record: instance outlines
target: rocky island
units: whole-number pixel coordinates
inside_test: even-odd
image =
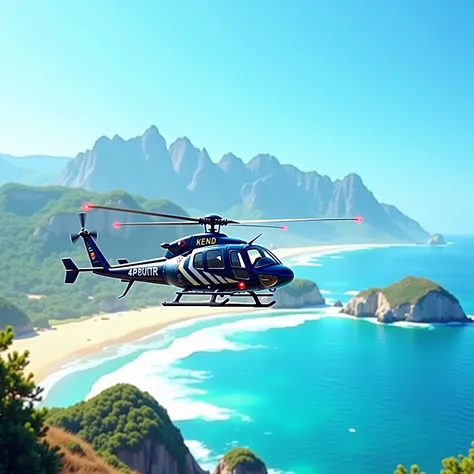
[[[247,473],[258,474],[267,474],[267,470],[265,465],[261,459],[257,455],[247,448],[234,448],[225,454],[216,467],[213,472],[213,474],[243,474]]]
[[[348,302],[341,312],[358,317],[375,317],[379,322],[390,323],[404,321],[418,323],[468,323],[473,322],[465,314],[458,300],[450,293],[438,284],[427,279],[410,276],[384,288],[372,288],[361,292]]]
[[[275,294],[276,305],[273,307],[278,308],[301,308],[325,304],[325,302],[316,283],[310,280],[304,279],[295,279],[290,285],[278,290]]]
[[[446,242],[444,238],[441,234],[437,233],[434,233],[428,240],[428,245],[446,245]]]

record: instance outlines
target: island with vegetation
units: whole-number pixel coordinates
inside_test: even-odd
[[[276,300],[275,308],[297,308],[308,307],[325,304],[325,301],[316,283],[310,280],[304,279],[295,279],[287,286],[280,289],[275,292],[275,302]]]
[[[428,240],[428,244],[431,245],[446,245],[446,242],[443,236],[439,233],[434,233]]]
[[[389,323],[404,321],[416,323],[468,323],[473,322],[464,312],[457,298],[438,284],[427,279],[409,276],[395,283],[383,288],[373,288],[360,292],[348,302],[341,312],[358,317],[376,317],[380,322]]]
[[[213,474],[240,474],[244,469],[253,474],[267,474],[267,470],[263,461],[253,452],[250,449],[237,447],[232,449],[222,457],[215,469]]]
[[[35,408],[34,403],[41,401],[42,389],[34,383],[33,375],[26,372],[29,361],[29,352],[19,353],[10,350],[14,335],[11,325],[0,333],[0,378],[9,382],[0,384],[0,442],[0,452],[15,454],[0,456],[0,472],[11,474],[33,473],[38,474],[156,474],[187,474],[206,473],[198,465],[185,445],[180,432],[171,421],[165,409],[147,393],[127,384],[120,384],[110,388],[88,401],[79,403],[68,408],[42,409]],[[247,448],[234,448],[223,456],[213,474],[267,474],[267,469],[261,459]],[[443,474],[472,474],[474,470],[474,445],[467,456],[452,457],[442,460]],[[408,470],[400,464],[394,474],[408,474]],[[410,474],[421,474],[418,466],[412,465]],[[146,459],[152,464],[141,464]]]

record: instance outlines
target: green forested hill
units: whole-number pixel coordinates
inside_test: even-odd
[[[124,288],[124,283],[82,273],[74,285],[64,285],[64,270],[60,257],[70,256],[80,265],[90,266],[81,240],[74,247],[69,240],[69,234],[78,232],[80,226],[77,214],[85,201],[89,202],[187,215],[182,208],[166,200],[149,200],[120,191],[114,191],[103,194],[62,187],[34,187],[12,184],[0,186],[0,270],[1,294],[28,314],[33,322],[41,318],[56,319],[67,318],[94,313],[112,305],[117,309],[144,306],[157,304],[169,295],[170,289],[147,284],[135,285],[124,300],[116,301]],[[124,257],[131,259],[152,258],[164,254],[159,244],[199,230],[193,227],[149,228],[131,228],[113,229],[113,221],[146,220],[145,216],[136,216],[93,210],[88,213],[87,228],[99,230],[98,244],[111,263],[117,258]]]

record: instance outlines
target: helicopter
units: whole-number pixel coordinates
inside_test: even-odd
[[[267,300],[273,297],[276,290],[290,284],[294,278],[294,272],[287,266],[270,250],[254,243],[263,233],[248,241],[230,237],[220,231],[223,226],[239,226],[287,230],[284,223],[334,221],[348,221],[363,222],[362,216],[343,218],[310,218],[238,220],[226,219],[214,213],[200,218],[116,207],[84,203],[78,215],[81,227],[77,234],[71,234],[70,239],[73,244],[82,237],[91,265],[87,268],[79,268],[70,257],[62,258],[65,271],[65,284],[74,284],[80,272],[88,272],[105,277],[119,279],[127,285],[119,299],[126,296],[135,282],[145,282],[154,284],[172,286],[178,288],[174,300],[162,302],[162,306],[214,306],[253,307],[268,308],[276,303],[275,299]],[[163,257],[131,262],[124,258],[119,258],[116,265],[111,265],[97,245],[98,232],[86,230],[86,212],[95,209],[173,219],[177,222],[159,221],[113,223],[113,227],[117,229],[127,226],[192,226],[201,225],[205,228],[203,233],[189,235],[169,243],[162,243],[161,247],[167,251]],[[208,301],[181,301],[182,296],[208,296]],[[248,302],[235,302],[234,297],[247,297]]]

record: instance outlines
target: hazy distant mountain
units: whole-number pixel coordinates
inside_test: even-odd
[[[176,140],[168,146],[156,127],[152,126],[141,136],[125,140],[118,136],[112,138],[100,137],[92,148],[68,161],[63,171],[53,180],[53,184],[81,188],[98,192],[120,189],[149,198],[167,198],[185,208],[198,209],[204,212],[217,212],[233,218],[242,218],[251,216],[272,217],[292,217],[315,216],[341,217],[362,214],[370,233],[389,240],[426,241],[429,235],[414,221],[392,206],[379,203],[357,174],[352,173],[341,179],[333,181],[328,177],[319,175],[316,171],[304,172],[291,165],[282,165],[273,155],[259,154],[246,163],[231,153],[224,155],[218,163],[213,162],[205,149],[197,149],[186,136]],[[327,239],[335,238],[334,225],[294,227],[295,232],[316,234]]]
[[[36,155],[19,157],[15,157],[11,155],[0,154],[0,185],[11,182],[33,185],[43,185],[51,180],[61,172],[72,158],[68,157],[57,157],[40,155]]]

